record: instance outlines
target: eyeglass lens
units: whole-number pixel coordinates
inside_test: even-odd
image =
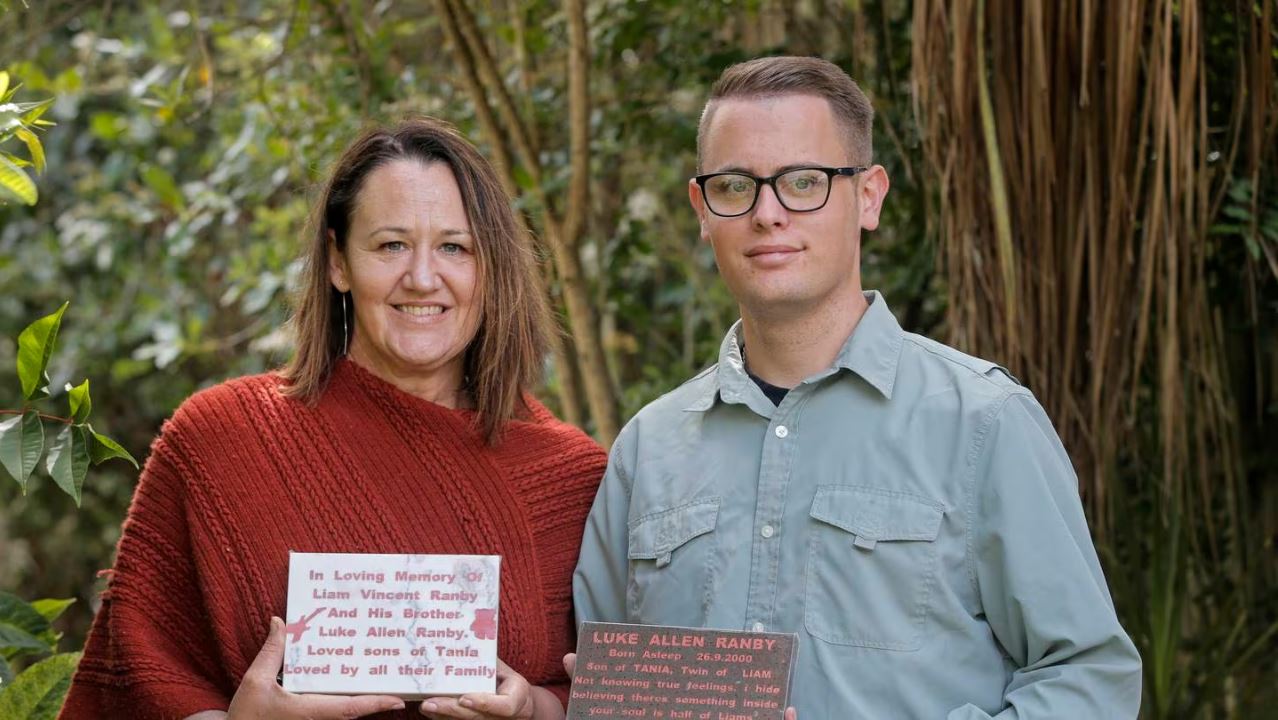
[[[776,177],[774,188],[781,203],[787,210],[799,212],[818,209],[827,201],[831,179],[824,171],[812,169],[797,169]],[[722,174],[710,178],[705,184],[706,198],[711,210],[717,214],[728,216],[742,214],[750,210],[758,194],[758,181],[748,175],[732,174]]]

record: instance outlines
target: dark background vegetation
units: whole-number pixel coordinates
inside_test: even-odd
[[[1145,718],[1256,717],[1278,702],[1278,376],[1277,1],[1218,0],[845,0],[686,3],[663,0],[417,2],[314,0],[95,2],[0,0],[0,67],[25,85],[16,100],[56,99],[44,138],[49,164],[37,206],[0,205],[0,409],[21,406],[12,360],[20,328],[71,299],[51,371],[54,388],[92,378],[96,424],[142,460],[163,419],[191,392],[229,377],[268,370],[288,357],[287,302],[309,200],[335,154],[365,122],[424,112],[452,120],[493,158],[542,242],[547,290],[560,310],[566,339],[547,361],[546,402],[606,443],[635,410],[709,363],[735,311],[686,205],[698,114],[712,80],[729,63],[764,53],[815,54],[836,62],[858,79],[877,107],[875,151],[894,181],[881,229],[865,238],[865,286],[882,289],[905,326],[1009,366],[1044,401],[1070,451],[1116,603],[1146,662]],[[80,643],[95,607],[96,571],[108,567],[137,474],[118,462],[91,471],[81,509],[40,476],[24,498],[12,482],[0,483],[0,586],[24,597],[77,597],[62,621],[66,647]]]

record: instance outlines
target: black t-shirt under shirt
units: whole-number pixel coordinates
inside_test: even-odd
[[[780,387],[771,384],[752,373],[747,367],[746,371],[749,378],[753,381],[775,406],[779,406],[780,403],[789,392],[789,388]],[[744,347],[743,349],[743,362],[744,360]]]

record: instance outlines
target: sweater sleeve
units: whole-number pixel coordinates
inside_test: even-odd
[[[115,564],[60,717],[69,720],[126,716],[132,720],[182,718],[201,711],[227,709],[233,690],[221,669],[196,567],[188,524],[190,509],[185,489],[190,470],[174,444],[176,419],[170,422],[152,448],[124,524]]]

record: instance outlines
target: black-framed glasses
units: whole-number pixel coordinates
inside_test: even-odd
[[[790,212],[811,212],[822,209],[828,202],[833,178],[837,176],[853,176],[869,169],[863,166],[834,168],[826,167],[804,167],[791,169],[770,177],[759,177],[737,172],[724,172],[701,175],[694,178],[710,211],[719,217],[737,217],[750,212],[755,206],[763,184],[770,185],[782,206]]]

